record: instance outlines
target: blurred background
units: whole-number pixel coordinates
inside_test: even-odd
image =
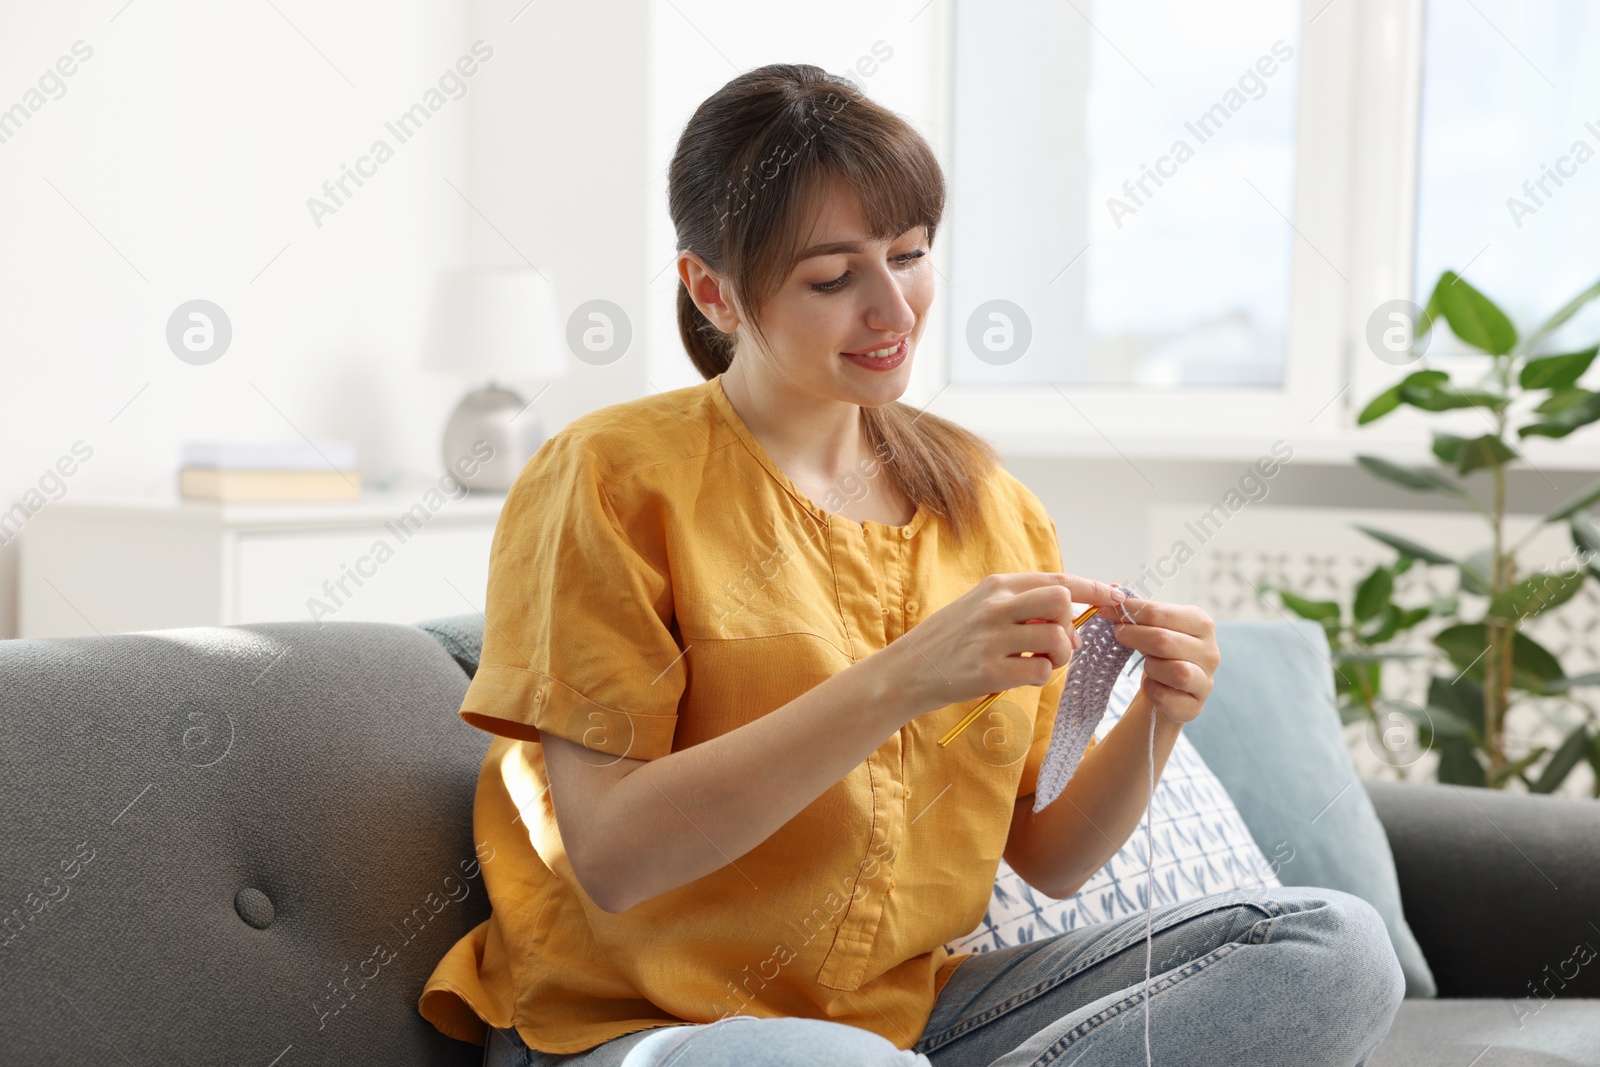
[[[910,119],[943,156],[951,195],[934,251],[940,291],[905,400],[986,435],[1056,518],[1069,571],[1139,584],[1154,598],[1200,604],[1218,618],[1312,618],[1328,633],[1351,745],[1361,771],[1593,795],[1600,750],[1591,674],[1600,668],[1600,587],[1590,563],[1600,401],[1589,389],[1600,304],[1581,299],[1600,278],[1600,9],[1581,0],[1220,0],[823,2],[756,6],[709,0],[366,2],[113,0],[0,8],[0,191],[9,206],[0,253],[0,636],[58,636],[276,619],[416,619],[479,609],[503,483],[545,436],[592,409],[700,381],[677,339],[665,165],[695,105],[739,72],[778,60],[821,65]],[[1497,727],[1443,697],[1435,680],[1481,679],[1490,647],[1507,650],[1517,702]]]

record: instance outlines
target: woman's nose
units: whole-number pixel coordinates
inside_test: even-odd
[[[899,281],[887,276],[877,288],[867,314],[867,324],[871,329],[885,332],[902,333],[909,332],[916,322],[917,313],[908,300],[906,292]]]

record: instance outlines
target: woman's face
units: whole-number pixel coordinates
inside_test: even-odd
[[[747,361],[744,372],[780,380],[786,389],[821,398],[876,408],[901,397],[909,382],[912,363],[934,293],[934,274],[925,229],[919,226],[889,241],[870,239],[858,199],[844,183],[834,183],[786,281],[758,314],[771,354],[758,349],[759,342],[741,323],[736,361]],[[846,356],[897,348],[901,351],[878,364]]]

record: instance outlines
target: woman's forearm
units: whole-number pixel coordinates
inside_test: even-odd
[[[590,824],[595,836],[586,861],[594,886],[604,887],[606,911],[621,911],[729,865],[766,839],[866,759],[900,728],[925,709],[909,705],[892,659],[886,649],[829,678],[787,704],[733,731],[651,761],[622,778],[605,796],[602,810]]]
[[[1058,899],[1071,896],[1112,858],[1137,828],[1147,807],[1150,790],[1150,719],[1157,718],[1154,742],[1155,778],[1159,780],[1182,725],[1157,714],[1141,689],[1109,733],[1086,754],[1059,798],[1039,813],[1032,812],[1032,796],[1019,800],[1005,854],[1008,863],[1031,885]]]

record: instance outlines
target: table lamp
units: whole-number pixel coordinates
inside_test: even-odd
[[[542,422],[525,397],[496,379],[553,380],[568,370],[555,294],[547,280],[533,269],[483,267],[444,271],[436,282],[423,349],[423,367],[487,382],[467,393],[451,413],[444,432],[441,452],[446,468],[472,491],[503,492],[509,489],[523,466],[544,441]]]

